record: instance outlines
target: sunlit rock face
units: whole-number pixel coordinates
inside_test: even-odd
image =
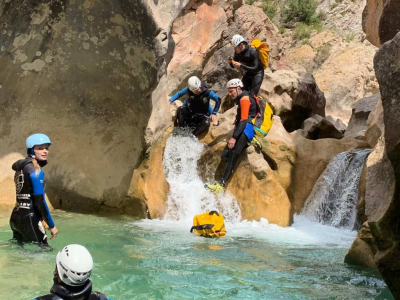
[[[364,9],[362,19],[362,24],[363,30],[366,34],[366,38],[375,46],[380,47],[384,43],[394,38],[396,34],[400,31],[400,20],[399,16],[400,6],[400,2],[395,0],[367,0],[367,3]]]
[[[13,151],[25,154],[25,138],[32,133],[43,132],[51,138],[53,144],[50,150],[49,163],[45,170],[47,178],[47,191],[54,206],[65,208],[78,208],[82,210],[123,210],[121,204],[128,190],[134,167],[138,164],[143,150],[143,132],[149,118],[151,109],[148,96],[156,82],[157,66],[156,45],[157,27],[141,1],[70,0],[50,1],[9,0],[0,2],[0,128],[1,158]]]

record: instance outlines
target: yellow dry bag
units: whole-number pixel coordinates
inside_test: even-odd
[[[273,122],[273,112],[271,108],[265,99],[258,97],[254,96],[257,106],[257,112],[256,116],[252,121],[254,130],[257,135],[262,136],[266,136],[272,126]]]
[[[254,39],[251,43],[251,47],[257,49],[258,54],[262,64],[263,64],[265,70],[268,66],[269,62],[269,53],[270,51],[268,46],[267,43],[259,41],[258,39]]]
[[[222,237],[226,235],[226,232],[224,223],[224,219],[222,215],[216,211],[207,212],[199,215],[196,215],[193,220],[193,225],[190,231],[198,235],[211,238],[216,237]]]

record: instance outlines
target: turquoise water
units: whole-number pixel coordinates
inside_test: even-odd
[[[227,223],[227,237],[213,240],[194,236],[189,233],[190,221],[137,220],[127,217],[105,217],[56,211],[54,215],[59,231],[58,237],[50,242],[55,251],[41,253],[34,247],[21,248],[7,243],[12,234],[8,224],[10,211],[0,211],[0,299],[31,299],[48,292],[51,286],[56,250],[69,243],[78,243],[87,247],[92,254],[94,261],[93,281],[95,290],[101,291],[116,300],[141,299],[394,299],[378,273],[367,269],[351,267],[343,263],[343,258],[355,236],[355,232],[338,229],[314,223],[298,217],[292,227],[286,228],[270,225],[267,221]]]

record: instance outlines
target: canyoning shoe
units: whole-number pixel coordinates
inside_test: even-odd
[[[218,195],[221,193],[223,193],[225,190],[224,186],[222,185],[218,182],[215,184],[206,184],[204,187],[215,194]]]
[[[255,150],[259,152],[260,150],[261,152],[262,146],[261,144],[256,137],[253,137],[251,141],[247,144],[250,146],[250,145],[254,146]]]

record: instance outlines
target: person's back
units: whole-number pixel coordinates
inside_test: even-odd
[[[69,286],[63,283],[55,283],[50,291],[52,293],[33,299],[36,300],[109,300],[109,298],[102,294],[97,292],[92,292],[92,284],[90,280],[88,280],[85,285],[76,287]]]
[[[49,294],[35,298],[34,300],[113,300],[100,293],[92,291],[92,283],[89,279],[93,268],[93,261],[89,252],[85,247],[75,244],[68,245],[58,252],[56,259],[56,267],[53,280],[54,282]]]

